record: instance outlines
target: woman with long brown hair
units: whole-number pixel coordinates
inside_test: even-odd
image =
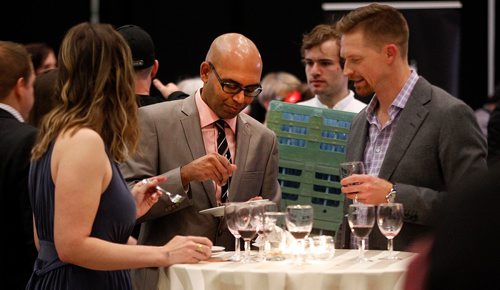
[[[70,29],[63,40],[59,53],[59,71],[56,89],[58,104],[43,121],[38,141],[33,150],[30,178],[30,196],[34,211],[35,237],[38,242],[39,254],[27,289],[132,289],[128,269],[134,268],[167,266],[176,263],[194,263],[208,258],[211,253],[211,241],[203,237],[175,237],[164,246],[137,246],[130,236],[137,218],[146,213],[161,196],[155,186],[166,181],[165,177],[157,176],[136,184],[131,193],[116,165],[136,150],[138,140],[138,123],[131,54],[127,44],[111,25],[82,23]]]

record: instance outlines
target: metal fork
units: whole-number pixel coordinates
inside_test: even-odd
[[[184,196],[177,194],[173,194],[170,192],[165,190],[159,186],[156,186],[156,189],[167,196],[168,196],[171,202],[176,203],[176,204],[182,202],[185,198]]]
[[[170,201],[176,204],[182,202],[185,198],[184,196],[177,194],[173,194],[168,191],[165,190],[159,186],[156,186],[156,189],[165,195],[170,199]],[[145,184],[149,184],[149,180],[147,179],[143,179],[141,182]]]

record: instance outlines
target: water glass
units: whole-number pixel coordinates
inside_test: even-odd
[[[332,259],[335,253],[335,249],[334,240],[332,236],[321,235],[317,236],[309,237],[309,253],[311,257],[315,260],[327,260]]]
[[[272,224],[272,229],[267,236],[267,240],[270,246],[269,250],[265,250],[265,256],[267,261],[282,261],[286,259],[285,254],[288,248],[287,238],[289,234],[287,233],[286,229],[285,212],[267,212],[264,214],[267,218],[269,223]]]

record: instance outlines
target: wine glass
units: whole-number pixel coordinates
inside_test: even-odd
[[[305,261],[305,248],[304,241],[308,236],[312,229],[314,218],[314,214],[313,209],[311,205],[289,205],[286,209],[286,222],[287,228],[290,233],[295,238],[297,242],[297,246],[295,258],[295,265],[302,265]]]
[[[274,226],[272,222],[269,218],[265,213],[270,212],[276,212],[278,207],[277,208],[277,204],[271,201],[264,201],[257,203],[257,233],[260,238],[258,258],[261,262],[266,260],[266,247],[268,247],[267,235],[272,231]]]
[[[352,161],[350,162],[344,162],[339,164],[340,178],[342,179],[351,175],[356,174],[365,174],[365,170],[364,163],[361,161]],[[356,193],[354,200],[353,198],[353,203],[357,203],[358,202],[357,198],[357,194]]]
[[[236,213],[237,205],[241,203],[242,202],[229,202],[224,205],[224,215],[228,229],[234,237],[235,239],[235,253],[229,259],[229,260],[234,261],[240,261],[241,259],[240,240],[241,236],[236,225]]]
[[[354,236],[358,238],[358,259],[360,262],[367,261],[371,261],[364,257],[365,245],[365,240],[369,235],[374,225],[376,216],[375,207],[374,205],[365,204],[359,203],[350,204],[348,210],[348,222],[352,232]]]
[[[377,224],[382,234],[387,238],[388,242],[387,249],[388,247],[389,255],[381,259],[389,260],[396,260],[400,259],[393,252],[393,241],[394,237],[398,235],[403,225],[403,221],[404,213],[403,204],[399,203],[389,203],[378,205],[377,212]]]
[[[364,174],[366,173],[364,165],[365,164],[361,161],[353,161],[349,162],[344,162],[339,164],[340,178],[342,179],[349,176],[353,174]],[[359,244],[359,240],[355,235],[351,240],[351,246],[354,246]],[[353,200],[352,198],[352,203],[358,203],[358,196],[356,193]],[[368,239],[365,240],[365,245],[369,244],[368,243]]]
[[[235,223],[239,233],[244,241],[244,256],[242,262],[247,263],[252,261],[250,253],[251,241],[257,234],[258,207],[256,203],[246,202],[237,205],[235,216]]]

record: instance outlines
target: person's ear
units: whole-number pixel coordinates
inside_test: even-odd
[[[27,84],[25,79],[24,77],[20,77],[17,81],[14,87],[14,91],[17,98],[21,96],[21,97],[24,96],[24,93],[27,88]]]
[[[210,71],[210,65],[208,64],[209,63],[205,61],[201,63],[200,68],[200,77],[204,84],[206,84],[208,81],[209,76],[208,75]]]
[[[159,69],[159,61],[155,59],[153,65],[153,67],[151,71],[151,79],[154,79],[156,76]]]
[[[398,47],[394,44],[389,44],[387,45],[386,45],[384,49],[385,49],[386,58],[388,63],[392,63],[397,56],[399,52]]]

